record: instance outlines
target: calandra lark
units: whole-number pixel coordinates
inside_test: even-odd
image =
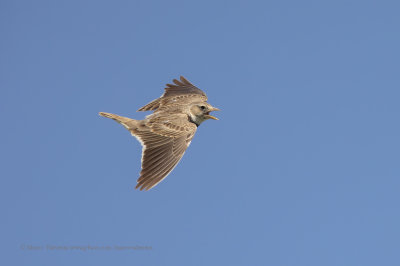
[[[171,172],[181,159],[196,132],[198,126],[204,121],[208,119],[219,120],[210,114],[211,111],[218,111],[219,109],[214,107],[207,103],[207,98],[206,94],[181,76],[180,81],[173,79],[174,84],[167,84],[163,95],[159,98],[142,107],[137,111],[154,111],[154,113],[149,115],[143,120],[136,120],[109,113],[99,112],[100,115],[114,120],[121,124],[127,129],[140,141],[143,147],[141,160],[142,168],[137,183],[136,188],[148,190],[154,187],[166,177]]]

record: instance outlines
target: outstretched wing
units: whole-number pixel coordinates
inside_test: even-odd
[[[191,98],[194,101],[199,100],[203,101],[207,101],[207,97],[205,93],[201,90],[192,84],[186,79],[182,75],[179,82],[177,79],[173,79],[174,84],[166,84],[165,92],[161,97],[151,102],[138,110],[139,111],[149,111],[157,109],[163,105],[167,105],[169,103],[179,104],[179,102],[183,102],[187,103]]]
[[[150,121],[148,125],[148,130],[144,131],[134,130],[131,131],[133,135],[137,137],[143,144],[142,159],[142,168],[136,188],[149,190],[163,180],[175,167],[183,156],[193,137],[196,131],[196,126],[189,122],[182,124],[178,122],[180,120],[174,120],[170,118],[169,120]]]

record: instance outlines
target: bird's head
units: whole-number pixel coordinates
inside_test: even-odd
[[[190,106],[189,110],[189,114],[188,114],[190,118],[195,124],[199,125],[203,122],[208,119],[218,120],[219,119],[215,117],[209,114],[213,111],[218,111],[221,109],[216,108],[205,102],[197,102],[199,103],[194,103]]]

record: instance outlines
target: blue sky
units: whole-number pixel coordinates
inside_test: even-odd
[[[399,161],[400,157],[400,66],[399,3],[394,1],[12,1],[0,2],[0,110],[2,115],[1,140],[1,257],[4,265],[238,265],[311,266],[400,265]],[[220,108],[219,121],[208,121],[202,124],[180,164],[163,182],[149,192],[134,190],[140,167],[141,146],[122,126],[97,115],[100,110],[139,119],[146,115],[135,110],[161,95],[164,85],[181,74],[207,93],[210,103]],[[70,250],[74,246],[108,247],[112,250]],[[150,246],[152,250],[115,250],[116,247]],[[69,250],[55,250],[50,248],[65,246]]]

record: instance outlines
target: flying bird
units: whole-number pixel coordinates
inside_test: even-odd
[[[210,119],[219,120],[209,113],[213,111],[219,111],[219,109],[210,105],[207,101],[207,95],[181,75],[180,80],[174,79],[172,84],[166,84],[165,91],[161,97],[151,102],[137,111],[155,111],[143,120],[137,120],[109,113],[102,112],[98,113],[102,116],[113,119],[125,127],[142,145],[141,171],[137,183],[136,188],[148,190],[152,188],[162,181],[175,167],[181,159],[195,134],[198,126],[206,120]]]

